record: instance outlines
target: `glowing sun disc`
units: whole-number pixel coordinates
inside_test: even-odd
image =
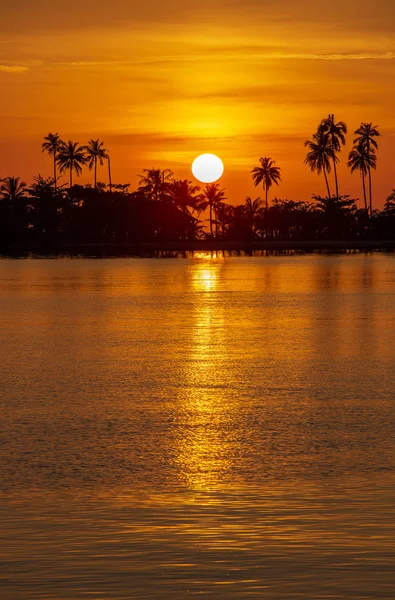
[[[222,175],[224,171],[224,166],[221,160],[218,156],[211,154],[203,154],[195,159],[192,165],[192,172],[195,178],[199,181],[203,183],[212,183],[218,180]]]

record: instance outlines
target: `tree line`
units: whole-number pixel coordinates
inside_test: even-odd
[[[341,150],[346,143],[347,125],[336,121],[333,114],[321,121],[311,139],[305,142],[307,152],[305,163],[325,179],[326,196],[313,196],[312,201],[301,201],[274,199],[269,204],[269,193],[272,186],[281,184],[281,169],[271,157],[261,157],[251,173],[254,186],[262,186],[264,198],[247,198],[240,204],[227,203],[226,191],[217,183],[207,185],[203,188],[187,179],[178,179],[170,169],[144,169],[136,190],[130,190],[130,184],[112,183],[110,154],[100,139],[92,139],[84,146],[72,141],[64,142],[57,133],[46,135],[41,150],[49,154],[53,162],[53,176],[46,179],[38,175],[30,186],[17,177],[7,177],[0,181],[0,250],[4,252],[13,247],[51,249],[63,244],[110,243],[138,244],[145,241],[192,240],[203,238],[245,241],[264,239],[288,240],[363,239],[393,239],[395,231],[395,189],[389,196],[382,211],[374,210],[372,199],[372,171],[376,169],[379,131],[372,123],[363,123],[355,132],[354,145],[348,157],[348,165],[352,173],[357,171],[361,174],[364,208],[357,207],[357,200],[339,192],[338,166]],[[76,185],[72,175],[80,175],[85,165],[93,172],[93,184]],[[108,183],[98,182],[98,167],[107,163]],[[68,173],[69,185],[59,185],[59,174]]]

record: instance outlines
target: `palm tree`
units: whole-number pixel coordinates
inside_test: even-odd
[[[336,192],[336,196],[339,197],[338,181],[336,163],[336,153],[341,152],[341,146],[346,144],[347,125],[342,120],[336,123],[334,114],[330,114],[327,118],[323,120],[320,126],[324,134],[327,134],[330,142],[332,153],[332,158],[334,171]]]
[[[378,145],[375,138],[381,136],[378,130],[378,126],[375,126],[371,123],[361,123],[360,127],[355,131],[356,138],[353,143],[365,149],[368,154],[373,153],[378,149]],[[371,167],[368,165],[369,196],[369,200],[370,214],[372,214],[372,190],[371,171]]]
[[[3,200],[7,200],[13,202],[23,199],[25,196],[27,191],[27,187],[26,183],[20,180],[20,177],[7,177],[1,181],[0,192]]]
[[[42,144],[42,152],[46,152],[53,157],[54,165],[54,181],[55,193],[57,189],[57,156],[59,151],[65,143],[61,139],[58,133],[54,134],[50,133],[44,137],[44,141]]]
[[[71,190],[73,183],[72,175],[74,170],[78,177],[82,171],[82,166],[86,164],[86,160],[85,149],[76,142],[69,141],[68,143],[63,145],[58,152],[57,163],[62,173],[67,170],[69,170],[70,186]]]
[[[244,210],[245,215],[251,228],[251,234],[254,235],[255,231],[255,225],[257,217],[260,215],[263,204],[263,200],[259,197],[253,200],[248,196],[245,201]]]
[[[99,162],[100,166],[103,166],[104,159],[110,159],[107,150],[102,146],[105,144],[98,139],[91,139],[85,147],[87,163],[91,171],[92,167],[94,170],[94,188],[97,189],[97,163]]]
[[[208,206],[209,210],[210,232],[210,236],[213,237],[213,213],[215,214],[227,198],[225,196],[225,189],[220,189],[219,184],[215,183],[207,184],[204,190],[202,195],[202,199],[199,205],[199,210],[203,212]]]
[[[347,165],[351,169],[351,173],[355,172],[356,170],[360,171],[362,179],[364,199],[365,210],[368,210],[367,203],[366,191],[365,178],[370,168],[376,169],[377,157],[373,152],[368,152],[368,150],[360,145],[356,145],[351,151],[349,155],[349,159]]]
[[[323,171],[329,199],[331,195],[327,174],[330,173],[331,167],[330,161],[333,157],[331,142],[328,135],[320,127],[314,135],[312,140],[308,140],[303,144],[309,149],[304,163],[310,167],[312,172],[316,172],[320,175]],[[338,159],[335,155],[334,162],[338,161]]]
[[[144,169],[142,175],[139,175],[140,179],[138,191],[143,192],[146,196],[152,200],[158,201],[169,189],[173,173],[170,169],[161,170],[152,168],[153,169]]]
[[[190,214],[189,208],[193,211],[198,210],[199,202],[201,199],[201,194],[198,194],[201,188],[186,179],[185,180],[175,179],[170,182],[167,194],[182,211],[187,214]]]
[[[394,217],[395,213],[395,188],[387,198],[384,207],[384,211],[388,214]]]
[[[268,207],[268,192],[274,182],[277,186],[281,180],[280,171],[280,167],[275,166],[275,161],[268,157],[262,157],[258,160],[260,161],[260,166],[255,168],[251,171],[253,180],[255,187],[262,183],[263,187],[265,191],[265,200],[266,210]]]

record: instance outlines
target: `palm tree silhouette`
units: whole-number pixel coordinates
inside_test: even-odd
[[[201,199],[201,194],[197,194],[201,189],[198,185],[194,185],[191,181],[178,179],[173,179],[170,183],[167,194],[182,211],[187,214],[190,214],[189,208],[193,212],[198,210],[199,202]]]
[[[55,193],[57,190],[57,156],[59,151],[65,143],[61,139],[58,133],[54,134],[50,133],[44,137],[44,141],[42,144],[42,152],[46,152],[53,157],[54,165],[54,181]]]
[[[395,188],[387,198],[384,207],[384,211],[388,214],[392,216],[395,216]]]
[[[339,197],[338,178],[336,164],[336,153],[341,152],[341,146],[346,144],[347,125],[342,120],[336,123],[334,114],[330,114],[327,118],[323,120],[320,126],[322,129],[324,134],[327,134],[329,139],[332,151],[332,158],[334,171],[336,192],[336,196]]]
[[[377,157],[373,152],[368,152],[367,148],[360,145],[356,145],[351,151],[349,155],[349,159],[347,165],[351,169],[351,173],[355,172],[356,170],[360,171],[362,179],[364,199],[365,210],[368,210],[366,192],[365,178],[370,168],[376,169]]]
[[[1,179],[0,193],[2,196],[3,200],[7,200],[13,202],[17,201],[24,198],[26,194],[27,190],[27,186],[25,182],[21,181],[20,177],[8,177],[2,180]]]
[[[90,170],[94,169],[94,188],[97,189],[97,165],[99,161],[100,166],[103,166],[104,160],[109,158],[108,151],[103,147],[105,142],[100,142],[99,138],[97,140],[92,139],[88,141],[88,145],[84,147],[86,154],[87,163]]]
[[[259,197],[254,200],[251,199],[251,197],[247,197],[245,201],[244,212],[246,216],[251,229],[251,234],[254,235],[255,233],[255,225],[257,217],[260,215],[263,204],[263,200]]]
[[[251,172],[253,180],[255,187],[262,183],[263,187],[265,191],[265,200],[266,210],[268,207],[268,192],[274,182],[277,186],[281,180],[280,171],[280,167],[275,166],[275,161],[268,157],[262,157],[258,160],[260,161],[260,166],[254,168]]]
[[[330,161],[333,157],[334,162],[338,161],[338,158],[333,153],[330,139],[328,134],[324,132],[322,128],[318,128],[317,132],[313,136],[313,140],[307,140],[303,145],[309,149],[304,163],[310,167],[312,172],[316,171],[319,176],[323,171],[329,199],[331,195],[327,174],[330,173],[331,167]]]
[[[72,188],[73,182],[73,171],[75,171],[78,177],[82,171],[82,166],[86,164],[86,160],[85,149],[76,142],[69,141],[68,143],[63,145],[58,152],[57,163],[62,173],[67,170],[69,170],[70,189]]]
[[[144,169],[142,175],[139,175],[140,179],[138,190],[142,192],[151,199],[157,201],[169,190],[171,180],[174,174],[170,169],[161,170],[152,168],[153,169]]]
[[[225,189],[220,189],[219,184],[215,183],[207,184],[204,190],[203,189],[202,199],[199,206],[200,211],[206,210],[206,208],[209,208],[210,236],[213,237],[213,213],[215,214],[226,199],[225,194]]]
[[[378,126],[375,126],[371,123],[361,123],[360,127],[355,131],[356,139],[354,140],[354,144],[359,145],[366,150],[367,154],[374,153],[378,149],[378,145],[375,138],[381,136],[378,130]],[[368,165],[369,196],[369,200],[370,214],[372,214],[372,190],[371,171],[371,167]]]

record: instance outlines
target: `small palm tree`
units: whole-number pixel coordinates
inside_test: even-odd
[[[330,114],[327,118],[323,120],[320,126],[324,133],[328,134],[328,139],[329,139],[332,151],[332,159],[334,171],[336,192],[336,196],[339,197],[338,178],[336,164],[336,154],[341,151],[341,146],[346,144],[347,125],[342,120],[336,123],[334,114]]]
[[[165,193],[168,192],[171,182],[171,180],[174,174],[170,169],[163,170],[151,168],[153,169],[144,169],[142,175],[139,175],[140,178],[138,191],[143,192],[149,199],[157,201],[162,198]]]
[[[100,166],[103,166],[104,160],[109,159],[108,151],[103,147],[105,142],[100,142],[99,138],[97,140],[92,139],[88,141],[88,145],[84,147],[86,154],[87,163],[90,170],[94,169],[94,188],[97,189],[97,165],[99,161]]]
[[[190,208],[193,212],[198,209],[199,203],[201,196],[198,192],[200,192],[200,187],[187,180],[175,179],[171,181],[167,194],[182,211],[187,214],[190,214]]]
[[[392,216],[395,216],[395,188],[387,198],[384,207],[384,211],[388,214]]]
[[[323,129],[319,128],[317,132],[313,136],[312,140],[308,140],[303,144],[309,149],[304,163],[308,165],[312,172],[317,172],[318,176],[323,172],[327,189],[328,197],[329,199],[331,195],[327,174],[330,173],[331,167],[331,160],[333,159],[335,163],[339,159],[334,155],[333,155],[331,143],[328,133],[325,133]]]
[[[24,198],[26,194],[27,190],[27,186],[25,182],[21,181],[19,177],[8,177],[2,180],[1,179],[0,192],[3,200],[7,200],[13,202],[15,202]]]
[[[57,159],[57,163],[62,173],[67,170],[69,170],[70,189],[72,188],[73,182],[73,171],[75,171],[78,177],[81,174],[83,165],[86,165],[86,158],[85,149],[76,142],[69,141],[60,148]]]
[[[60,137],[58,133],[54,134],[50,133],[44,137],[44,141],[42,144],[42,152],[46,152],[53,157],[54,181],[55,193],[57,189],[57,157],[58,153],[64,144]]]
[[[227,198],[225,196],[225,189],[221,189],[217,183],[213,183],[211,184],[207,184],[203,192],[201,201],[199,205],[200,212],[209,208],[210,236],[213,237],[213,216]]]
[[[366,150],[368,154],[373,153],[378,149],[378,145],[375,138],[381,136],[378,130],[378,126],[375,126],[371,123],[361,123],[360,127],[355,131],[355,135],[357,136],[354,141],[354,144],[360,146]],[[372,205],[372,192],[371,169],[372,168],[368,167],[369,195],[369,201],[370,213],[371,215],[373,210]]]
[[[263,200],[259,197],[253,200],[248,196],[245,201],[244,212],[250,226],[252,235],[256,234],[255,233],[255,226],[257,218],[260,214],[263,206]]]
[[[260,166],[256,167],[251,171],[253,180],[255,187],[262,183],[263,188],[265,191],[265,202],[266,210],[268,207],[268,192],[274,182],[277,186],[281,180],[280,171],[281,171],[280,167],[275,166],[275,161],[268,157],[262,157],[258,160],[260,161]]]
[[[370,168],[376,169],[377,159],[376,155],[372,152],[368,152],[367,148],[360,145],[356,145],[351,151],[349,155],[348,166],[351,170],[351,174],[357,170],[361,173],[363,189],[365,210],[368,210],[366,192],[365,178]]]

